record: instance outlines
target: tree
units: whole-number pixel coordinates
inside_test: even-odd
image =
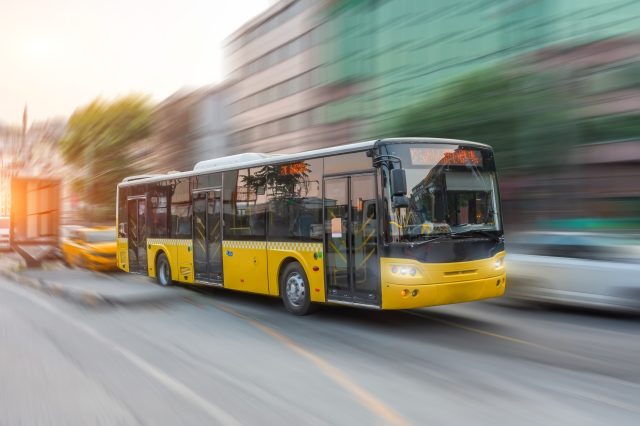
[[[287,199],[296,197],[296,188],[302,184],[308,187],[308,176],[309,164],[302,162],[283,165],[272,165],[264,166],[252,175],[243,176],[243,182],[255,192],[262,188],[270,188],[273,192],[271,195],[276,199]]]
[[[150,136],[152,109],[146,96],[129,95],[110,102],[98,99],[75,111],[69,120],[60,144],[63,157],[68,164],[84,169],[84,177],[78,177],[84,194],[83,199],[88,206],[89,212],[96,211],[108,212],[101,219],[113,218],[116,186],[125,176],[132,174],[128,166],[130,162],[129,154],[131,144]],[[88,219],[99,219],[94,215]]]
[[[504,169],[538,167],[557,164],[577,138],[577,128],[570,116],[571,107],[556,82],[557,76],[542,74],[529,74],[508,68],[492,67],[466,75],[454,81],[442,91],[440,96],[434,99],[427,99],[401,116],[393,130],[393,134],[407,136],[423,136],[465,139],[487,143],[494,147],[499,167]]]

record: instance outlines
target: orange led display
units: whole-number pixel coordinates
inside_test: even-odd
[[[482,156],[480,152],[475,150],[455,150],[436,148],[410,148],[411,162],[414,165],[436,165],[469,166],[482,166]]]
[[[294,163],[286,165],[280,166],[280,175],[296,175],[307,174],[308,170],[307,164],[303,162],[297,162],[299,163]]]

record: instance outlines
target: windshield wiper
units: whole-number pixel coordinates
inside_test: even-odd
[[[486,230],[476,229],[473,229],[469,230],[460,232],[452,233],[452,236],[457,236],[477,234],[488,237],[497,242],[500,242],[500,237]]]
[[[409,242],[413,243],[416,242],[421,245],[422,244],[429,243],[434,241],[452,237],[451,236],[451,234],[446,233],[448,234],[444,234],[433,236],[434,235],[421,234],[410,237],[409,238]],[[419,242],[416,240],[420,240]]]

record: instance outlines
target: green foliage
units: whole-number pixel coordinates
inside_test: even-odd
[[[533,76],[495,67],[475,72],[457,80],[444,89],[438,98],[426,100],[400,117],[393,131],[395,135],[437,137],[463,139],[486,143],[494,147],[499,168],[526,168],[557,164],[576,139],[577,128],[569,116],[571,109],[566,96],[553,84],[555,76],[538,75]]]
[[[98,99],[75,111],[69,120],[63,137],[60,143],[62,155],[66,162],[82,169],[85,173],[78,175],[76,185],[82,186],[84,199],[91,209],[115,211],[114,206],[116,185],[124,177],[133,173],[128,166],[131,162],[129,157],[130,145],[149,136],[151,129],[151,107],[147,98],[143,96],[131,95],[110,102]]]
[[[272,165],[264,166],[252,175],[242,177],[244,183],[256,193],[261,188],[272,188],[273,192],[272,196],[277,199],[282,198],[294,198],[298,185],[306,183],[308,176],[308,163],[293,163],[295,164],[285,166],[279,165]]]
[[[596,117],[585,120],[581,123],[581,133],[584,137],[582,142],[586,143],[593,142],[599,142],[611,140],[621,140],[636,139],[640,134],[640,114],[636,113],[635,114],[615,115],[610,116]]]

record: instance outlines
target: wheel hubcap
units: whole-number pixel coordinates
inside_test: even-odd
[[[160,280],[162,285],[166,285],[168,281],[167,278],[167,273],[166,262],[162,261],[161,263],[160,261],[160,271],[159,269]]]
[[[304,303],[305,297],[305,284],[303,279],[301,275],[296,272],[292,272],[288,277],[286,283],[286,293],[288,301],[295,307],[300,307]]]

